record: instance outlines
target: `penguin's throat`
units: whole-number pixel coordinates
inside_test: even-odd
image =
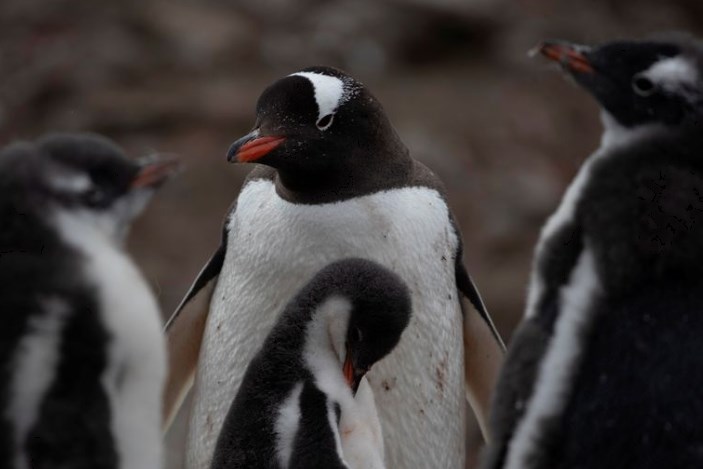
[[[648,123],[629,127],[622,124],[611,114],[605,110],[601,110],[601,122],[603,126],[603,131],[601,139],[601,149],[608,149],[620,146],[624,146],[638,140],[655,134],[662,131],[666,130],[664,126],[658,123]]]
[[[282,169],[277,168],[275,183],[277,192],[280,197],[291,202],[315,204],[335,202],[369,194],[402,185],[408,179],[412,166],[412,159],[371,164],[361,161],[356,166],[342,165],[336,169],[328,168],[319,171]]]

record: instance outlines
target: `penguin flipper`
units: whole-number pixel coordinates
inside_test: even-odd
[[[492,396],[495,389],[499,374],[504,361],[504,351],[500,343],[496,341],[494,336],[483,320],[474,314],[465,314],[463,324],[464,360],[464,364],[466,391],[466,397],[476,417],[485,441],[489,443],[488,422]]]
[[[479,314],[497,343],[503,353],[507,350],[503,340],[494,324],[478,290],[470,276],[466,268],[458,255],[456,266],[456,281],[457,287],[462,294],[468,299]]]
[[[224,260],[226,248],[226,235],[222,243],[201,270],[195,280],[191,285],[188,291],[167,322],[164,327],[164,330],[167,334],[171,328],[178,319],[183,308],[209,283],[218,276],[221,270]]]
[[[210,301],[225,257],[226,235],[221,245],[201,271],[178,307],[167,322],[164,328],[166,335],[169,360],[169,371],[164,396],[164,431],[168,430],[192,386],[205,327],[209,313]]]
[[[464,360],[467,399],[477,419],[485,441],[489,442],[488,422],[491,400],[504,359],[505,346],[487,311],[479,293],[464,266],[458,258],[456,269],[456,275],[457,287],[464,297],[470,301],[480,316],[473,314],[467,314],[468,305],[462,301],[462,309],[465,313],[463,319]]]

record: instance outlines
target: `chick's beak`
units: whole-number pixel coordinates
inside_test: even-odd
[[[227,160],[230,162],[255,162],[272,151],[285,141],[285,137],[277,136],[261,136],[259,130],[257,129],[235,141],[230,147],[227,153]]]
[[[348,347],[345,360],[343,366],[343,373],[347,383],[351,389],[354,396],[358,389],[361,380],[365,374],[367,370],[362,370],[357,368],[354,364],[352,356]]]
[[[150,157],[142,158],[139,162],[140,168],[131,183],[130,189],[149,188],[155,188],[159,186],[176,173],[180,167],[179,161],[174,158],[156,156],[158,157]]]
[[[564,68],[572,73],[591,74],[595,72],[591,62],[586,55],[590,48],[586,46],[559,41],[546,41],[537,46],[536,52],[553,61],[557,62]]]

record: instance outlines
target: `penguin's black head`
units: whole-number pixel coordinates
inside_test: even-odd
[[[175,169],[174,161],[151,158],[135,161],[128,159],[116,145],[103,137],[87,134],[52,134],[38,140],[35,144],[21,143],[9,146],[0,155],[0,166],[7,177],[14,179],[10,183],[18,196],[40,210],[57,210],[78,215],[87,222],[94,224],[111,236],[121,240],[131,220],[142,211],[154,191]]]
[[[581,46],[560,41],[546,42],[538,46],[538,51],[546,57],[559,63],[577,82],[594,96],[604,110],[621,126],[629,128],[650,124],[662,124],[668,126],[675,126],[692,120],[696,122],[703,108],[703,51],[699,44],[691,40],[678,38],[670,41],[626,41],[610,42],[597,47]]]
[[[282,322],[284,330],[292,324],[297,328],[305,324],[307,367],[315,374],[326,374],[339,377],[341,371],[352,392],[356,392],[362,378],[373,365],[393,350],[409,322],[411,314],[411,302],[409,290],[403,281],[393,272],[373,261],[355,258],[349,258],[332,263],[320,271],[299,294],[296,300],[289,305],[289,312],[283,315],[292,322]],[[321,350],[332,347],[336,360],[324,360],[320,363]]]
[[[227,156],[229,161],[261,163],[276,168],[285,186],[292,190],[314,187],[326,182],[332,187],[347,184],[362,170],[370,173],[379,165],[399,154],[405,155],[406,151],[398,139],[379,102],[355,79],[341,71],[328,67],[311,67],[278,80],[264,91],[257,103],[257,116],[254,130],[234,143],[230,148]]]
[[[338,295],[350,305],[346,328],[340,328],[338,333],[343,334],[343,352],[339,355],[344,357],[342,369],[348,384],[355,393],[362,378],[374,364],[393,350],[409,322],[411,313],[411,302],[408,288],[398,276],[384,267],[372,261],[360,259],[347,259],[330,265],[323,272],[336,287],[333,291],[333,295]],[[333,341],[339,341],[338,348],[342,348],[342,337],[334,339],[335,331],[332,327]]]

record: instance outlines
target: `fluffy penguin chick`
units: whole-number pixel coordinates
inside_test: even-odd
[[[360,259],[348,259],[333,263],[318,273],[291,301],[247,369],[243,381],[227,415],[217,442],[212,465],[213,469],[238,468],[342,469],[383,469],[383,448],[371,389],[363,378],[367,371],[395,347],[410,319],[411,303],[409,291],[399,277],[376,263]]]
[[[3,314],[3,326],[0,330],[0,467],[18,469],[40,468],[149,469],[161,466],[161,398],[166,369],[165,348],[156,301],[143,277],[123,249],[123,241],[132,220],[142,211],[155,189],[172,171],[173,163],[153,160],[129,161],[113,143],[95,135],[56,135],[41,138],[37,143],[15,143],[0,152],[0,298]]]
[[[413,313],[407,332],[391,355],[368,375],[383,426],[387,462],[394,467],[465,467],[467,394],[481,424],[502,358],[501,341],[463,263],[461,237],[450,210],[440,181],[428,168],[413,159],[395,131],[380,103],[363,84],[341,71],[327,67],[312,67],[277,80],[258,98],[255,129],[230,146],[229,161],[260,164],[249,174],[225,223],[221,245],[196,280],[183,303],[167,324],[171,365],[166,407],[174,410],[193,381],[193,395],[186,449],[187,468],[200,469],[210,463],[216,437],[248,364],[287,303],[320,270],[332,262],[351,257],[362,257],[378,262],[399,275],[411,290]],[[466,297],[475,305],[479,315],[469,309]]]
[[[669,40],[611,42],[595,48],[559,42],[544,43],[540,53],[557,62],[601,104],[605,130],[600,148],[582,166],[557,209],[544,226],[536,252],[525,318],[515,334],[498,386],[492,416],[493,444],[489,449],[486,467],[511,469],[576,468],[703,468],[701,417],[703,406],[699,391],[703,385],[703,351],[700,338],[703,333],[703,168],[703,48],[693,40],[678,38]]]

